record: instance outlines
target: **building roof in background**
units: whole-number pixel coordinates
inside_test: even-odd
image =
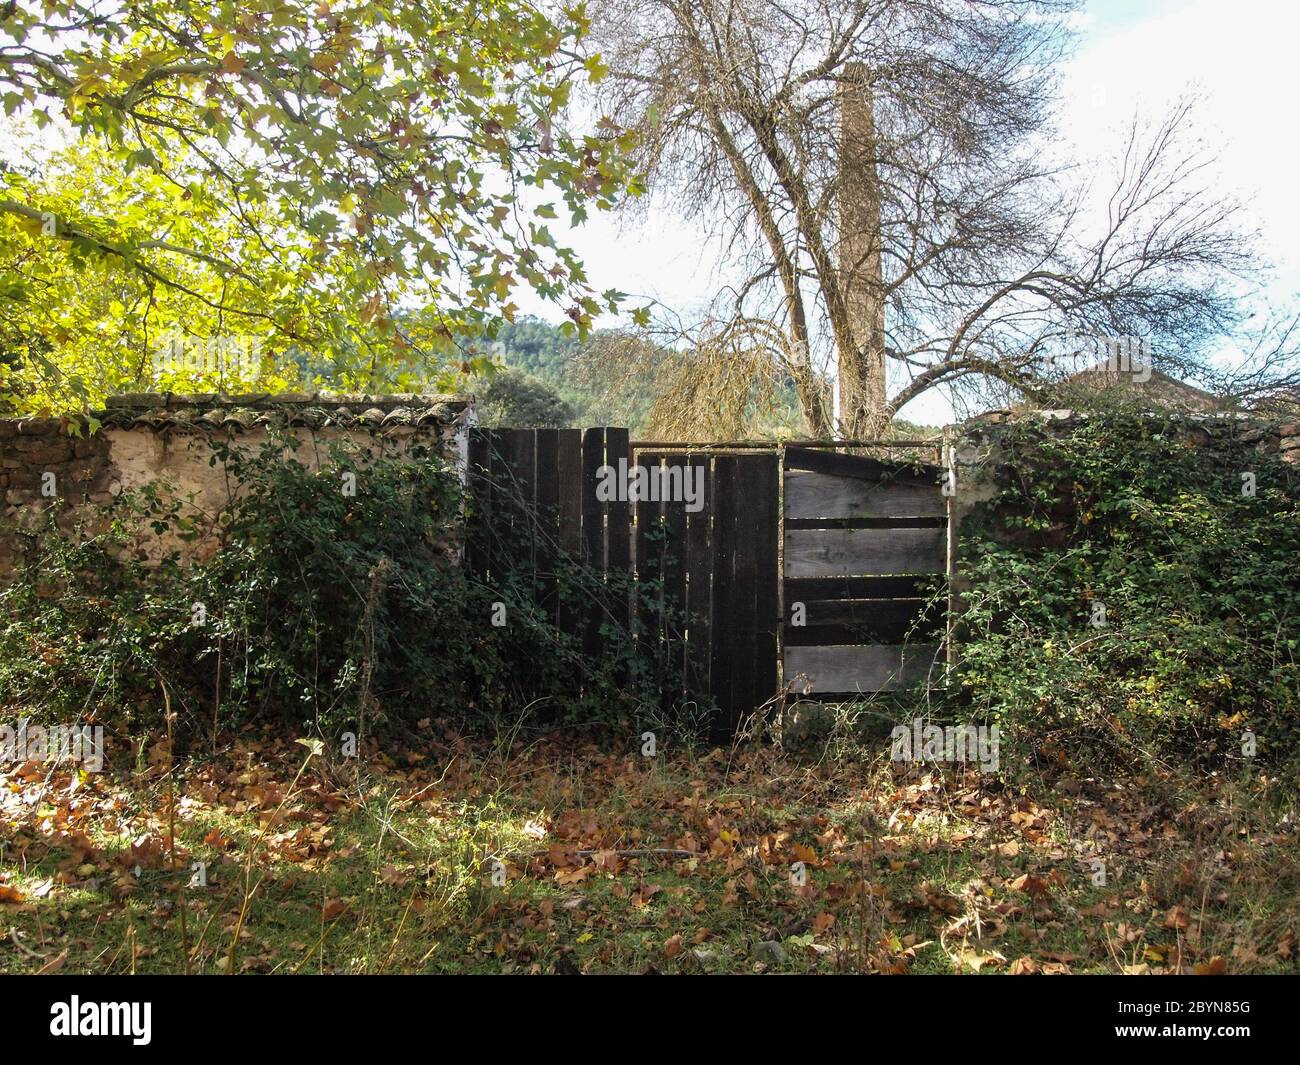
[[[1274,416],[1288,416],[1293,418],[1300,414],[1300,388],[1294,387],[1280,389],[1257,400],[1252,404],[1252,409],[1262,413]]]
[[[1205,412],[1230,409],[1236,406],[1233,402],[1214,395],[1153,368],[1138,368],[1138,372],[1122,369],[1109,359],[1069,375],[1054,387],[1055,398],[1067,399],[1074,396],[1110,393],[1139,398],[1161,408]]]

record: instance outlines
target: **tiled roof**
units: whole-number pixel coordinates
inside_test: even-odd
[[[328,394],[285,393],[224,396],[210,394],[135,393],[108,397],[103,412],[95,416],[107,427],[155,430],[223,428],[238,431],[269,426],[365,428],[387,428],[395,426],[427,427],[454,424],[473,403],[472,397],[461,395],[413,394]]]

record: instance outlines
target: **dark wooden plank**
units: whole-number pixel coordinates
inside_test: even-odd
[[[607,543],[606,566],[609,571],[623,575],[624,579],[631,575],[632,509],[624,491],[620,491],[617,498],[609,503],[607,509]],[[608,427],[605,431],[605,447],[606,463],[617,470],[623,469],[619,462],[630,464],[632,460],[628,429]]]
[[[517,437],[515,448],[517,459],[513,471],[519,487],[520,497],[528,511],[531,515],[535,510],[536,500],[536,470],[535,466],[537,429],[517,429],[512,431]]]
[[[882,628],[907,627],[928,619],[930,623],[936,623],[943,611],[942,599],[847,599],[811,600],[804,603],[803,617],[807,626],[830,625],[868,625]],[[883,640],[882,642],[903,642],[899,640]]]
[[[467,480],[466,562],[471,574],[481,579],[485,578],[490,567],[492,538],[491,497],[491,430],[474,427],[468,433]]]
[[[738,626],[737,622],[735,565],[740,507],[736,489],[738,459],[735,455],[719,455],[714,458],[713,481],[714,514],[712,528],[713,564],[713,604],[710,679],[711,693],[719,708],[720,717],[715,723],[714,735],[730,734],[738,716],[733,694]]]
[[[583,558],[587,564],[603,571],[605,564],[605,504],[598,498],[597,491],[600,470],[604,463],[604,428],[589,428],[582,432],[581,480]]]
[[[640,633],[649,654],[656,665],[660,660],[661,647],[662,571],[662,502],[649,499],[648,493],[635,503],[636,533],[634,553],[638,580],[637,604]],[[637,452],[635,466],[646,469],[648,476],[661,465],[662,455],[654,452]]]
[[[603,428],[584,429],[582,440],[582,522],[583,560],[591,572],[600,580],[606,565],[606,505],[597,497],[600,469],[605,463],[604,445],[605,433]],[[596,656],[602,647],[600,629],[604,616],[603,585],[599,588],[594,588],[591,600],[587,607],[583,638],[584,655]]]
[[[558,621],[557,609],[558,603],[557,580],[555,574],[559,549],[559,504],[558,429],[537,429],[535,433],[535,519],[537,535],[536,563],[538,575],[539,603],[553,621]]]
[[[626,639],[631,630],[631,615],[634,605],[631,589],[633,574],[632,551],[632,505],[627,495],[624,473],[632,459],[628,429],[607,427],[605,431],[605,462],[618,473],[619,491],[606,507],[606,530],[607,614],[609,623],[618,628]],[[626,669],[621,665],[616,678],[620,685],[626,685],[629,679]]]
[[[791,603],[802,601],[841,599],[899,599],[927,597],[939,581],[935,576],[888,576],[834,577],[799,579],[785,579],[784,584],[784,596],[787,621]]]
[[[887,645],[853,646],[786,647],[784,653],[785,678],[798,694],[806,689],[815,692],[870,692],[893,691],[924,683],[939,684],[942,671],[942,647],[937,644],[913,644],[905,646]]]
[[[688,559],[687,542],[688,509],[690,490],[702,491],[703,480],[685,457],[680,454],[665,456],[664,473],[668,485],[681,489],[676,496],[665,500],[662,551],[663,604],[662,623],[666,655],[665,670],[675,688],[681,690],[685,684],[687,575]]]
[[[513,449],[512,473],[515,489],[518,493],[519,508],[517,514],[528,565],[536,572],[536,557],[538,545],[538,536],[536,506],[536,429],[517,429],[512,431],[515,437]]]
[[[493,489],[497,521],[504,529],[512,530],[506,537],[515,549],[522,549],[526,536],[528,524],[524,517],[531,506],[532,460],[531,431],[507,428],[494,430],[493,439]]]
[[[904,516],[894,517],[786,519],[784,526],[786,530],[803,529],[880,529],[903,528],[947,528],[947,518],[934,516]]]
[[[736,518],[733,575],[728,626],[731,630],[732,716],[728,726],[734,731],[753,710],[757,693],[755,670],[757,639],[759,520],[756,504],[764,492],[764,473],[769,457],[761,453],[737,456],[734,488]]]
[[[687,691],[689,696],[697,699],[708,695],[711,691],[713,562],[712,528],[715,494],[712,461],[708,454],[693,453],[687,456],[687,462],[703,471],[703,507],[699,511],[687,513],[686,548],[687,589],[685,606],[687,618]]]
[[[579,631],[581,613],[577,608],[571,586],[574,576],[573,564],[583,557],[582,515],[583,494],[582,465],[582,432],[577,429],[556,430],[557,447],[558,527],[560,556],[564,565],[567,595],[562,597],[558,617],[558,625],[562,632],[573,635]]]
[[[780,457],[774,452],[761,457],[752,502],[752,517],[757,535],[756,550],[757,571],[755,577],[756,594],[754,615],[755,633],[754,654],[755,702],[760,705],[774,696],[778,687],[779,649],[778,645],[780,576],[779,567],[780,515]]]
[[[491,431],[489,438],[492,504],[492,525],[491,530],[494,580],[517,564],[516,504],[517,500],[511,466],[514,459],[513,446],[514,437],[511,430],[498,428]]]
[[[943,573],[946,566],[947,532],[941,528],[915,529],[797,529],[787,531],[785,537],[785,576],[795,578],[882,574]]]
[[[786,520],[925,517],[942,518],[946,516],[946,502],[937,484],[923,485],[903,483],[887,483],[792,469],[784,474]]]
[[[559,520],[559,545],[562,552],[575,559],[581,558],[583,545],[582,532],[582,507],[583,497],[582,464],[582,431],[577,429],[555,429]]]
[[[906,623],[883,625],[828,625],[799,627],[787,626],[784,632],[784,647],[881,644],[886,645],[901,645],[905,643],[934,643],[943,639],[943,628],[923,618],[921,623],[914,627]]]
[[[899,485],[938,486],[943,472],[939,466],[891,461],[887,462],[865,456],[849,455],[827,450],[786,447],[784,451],[784,465],[787,470],[802,470],[868,481],[884,481]]]

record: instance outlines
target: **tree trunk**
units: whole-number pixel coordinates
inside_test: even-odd
[[[839,365],[842,433],[849,438],[875,437],[883,433],[888,423],[885,364],[885,294],[882,269],[881,196],[875,161],[876,143],[871,88],[864,64],[851,62],[844,67],[845,79],[840,88],[840,166],[838,195],[839,219],[838,269],[850,326],[851,343],[839,345]]]

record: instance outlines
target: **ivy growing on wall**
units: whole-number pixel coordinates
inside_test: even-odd
[[[335,444],[318,470],[298,459],[293,438],[271,440],[255,455],[217,445],[237,492],[217,520],[223,546],[204,562],[185,561],[176,545],[157,561],[160,546],[198,538],[212,515],[201,516],[162,483],[123,496],[95,525],[60,532],[54,514],[45,527],[25,534],[26,554],[17,578],[0,590],[0,708],[52,720],[95,720],[127,732],[157,727],[168,698],[188,736],[215,735],[249,720],[278,720],[328,736],[343,731],[415,733],[429,718],[472,727],[621,729],[690,727],[708,708],[676,707],[628,623],[628,588],[572,562],[559,561],[543,596],[532,574],[501,574],[489,587],[458,561],[463,518],[460,480],[439,456],[416,449],[402,459],[370,460],[353,448]],[[603,603],[599,655],[584,654],[582,642],[554,627],[556,609],[588,610]]]
[[[1014,751],[1002,761],[1079,770],[1164,763],[1203,767],[1296,764],[1300,748],[1300,515],[1297,504],[1300,473],[1269,448],[1269,433],[1236,421],[1203,421],[1115,408],[1062,424],[1028,419],[997,428],[989,443],[996,496],[978,506],[962,527],[959,578],[963,585],[961,701],[967,716],[999,722]]]

